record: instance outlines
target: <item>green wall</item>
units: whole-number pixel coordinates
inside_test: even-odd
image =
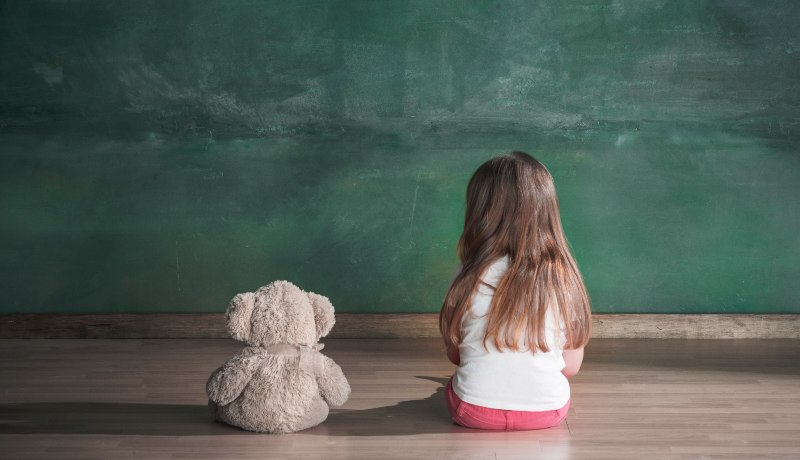
[[[800,31],[800,3],[792,1],[409,1],[19,1],[0,4],[0,312],[220,312],[235,293],[250,290],[278,278],[330,296],[339,312],[438,311],[455,259],[466,183],[474,168],[493,154],[519,148],[535,155],[551,169],[559,191],[564,223],[597,312],[800,312]]]

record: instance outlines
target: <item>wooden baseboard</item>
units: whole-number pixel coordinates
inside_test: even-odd
[[[222,313],[144,313],[140,314],[24,314],[0,315],[0,339],[23,339],[89,338],[93,339],[172,338],[229,338]],[[752,315],[694,314],[594,314],[593,338],[715,339],[786,338],[800,339],[800,314]],[[438,315],[432,313],[368,314],[339,313],[330,338],[411,338],[438,337]]]

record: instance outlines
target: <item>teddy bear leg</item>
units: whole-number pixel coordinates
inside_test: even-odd
[[[326,402],[320,397],[318,397],[313,401],[309,410],[301,420],[300,420],[295,428],[295,432],[316,426],[326,420],[329,413],[329,408]]]

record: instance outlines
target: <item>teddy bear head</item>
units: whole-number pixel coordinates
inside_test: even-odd
[[[226,312],[227,327],[233,338],[252,346],[267,346],[280,343],[295,345],[312,346],[322,337],[327,336],[334,324],[334,309],[328,298],[314,293],[304,291],[288,281],[275,281],[252,292],[238,294],[232,299]]]

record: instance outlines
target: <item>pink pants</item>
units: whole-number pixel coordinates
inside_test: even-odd
[[[561,409],[537,412],[507,410],[488,408],[464,402],[456,395],[452,388],[452,380],[446,386],[446,398],[448,410],[454,422],[465,427],[488,430],[531,430],[547,428],[558,425],[566,416],[570,405],[569,401]]]

